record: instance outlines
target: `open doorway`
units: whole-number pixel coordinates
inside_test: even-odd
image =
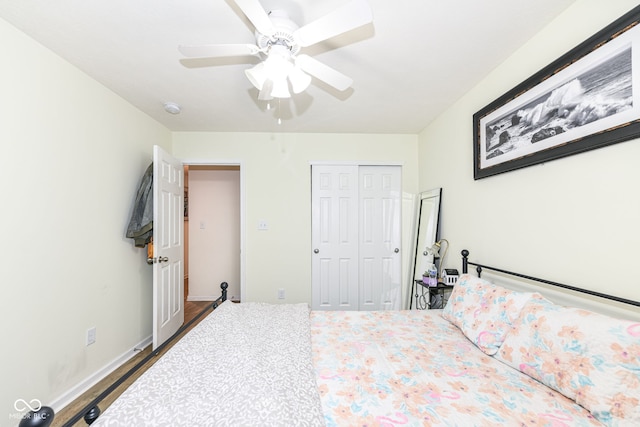
[[[219,284],[226,281],[229,285],[227,297],[233,301],[241,301],[241,206],[240,165],[201,165],[185,164],[185,213],[184,230],[185,252],[185,298],[189,301],[208,301],[216,299],[220,294]]]

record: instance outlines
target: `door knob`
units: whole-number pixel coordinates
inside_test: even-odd
[[[399,248],[395,248],[394,251],[396,253],[400,252],[399,251]]]
[[[319,249],[316,248],[316,250],[315,248],[313,252],[317,254],[318,252],[319,254]]]
[[[169,258],[165,256],[166,257],[159,257],[158,262],[168,262],[169,260]]]

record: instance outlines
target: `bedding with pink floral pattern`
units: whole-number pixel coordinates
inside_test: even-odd
[[[311,311],[312,346],[315,370],[327,426],[464,426],[592,426],[600,424],[589,412],[571,400],[528,376],[485,354],[464,336],[459,329],[442,318],[439,310],[419,311],[386,311],[362,312],[340,311]]]
[[[590,411],[599,421],[612,426],[640,426],[640,323],[620,320],[585,310],[556,305],[542,298],[536,298],[528,301],[495,357],[569,397]]]
[[[512,323],[518,316],[523,306],[532,296],[537,294],[513,291],[493,284],[483,279],[464,273],[459,279],[442,313],[444,318],[460,328],[463,333],[483,351],[489,355],[493,355],[497,352],[510,328]]]

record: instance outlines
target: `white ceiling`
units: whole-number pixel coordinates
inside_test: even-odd
[[[306,91],[268,109],[242,71],[256,64],[257,58],[211,59],[184,59],[176,48],[180,44],[254,43],[253,27],[232,0],[1,0],[0,16],[70,62],[173,131],[231,131],[347,133],[417,133],[575,0],[369,0],[374,16],[374,23],[302,50],[353,79],[353,87],[344,92],[339,92],[315,79]],[[348,0],[260,0],[266,10],[284,9],[300,27],[344,4]],[[167,100],[182,105],[182,114],[170,115],[162,107]]]

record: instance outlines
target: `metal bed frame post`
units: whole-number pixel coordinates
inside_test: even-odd
[[[471,264],[468,260],[469,251],[465,249],[461,251],[462,257],[462,268],[463,274],[469,273],[468,272],[468,266],[469,264],[473,265],[477,265],[476,270],[478,277],[481,277],[482,270],[482,266],[472,263]]]

